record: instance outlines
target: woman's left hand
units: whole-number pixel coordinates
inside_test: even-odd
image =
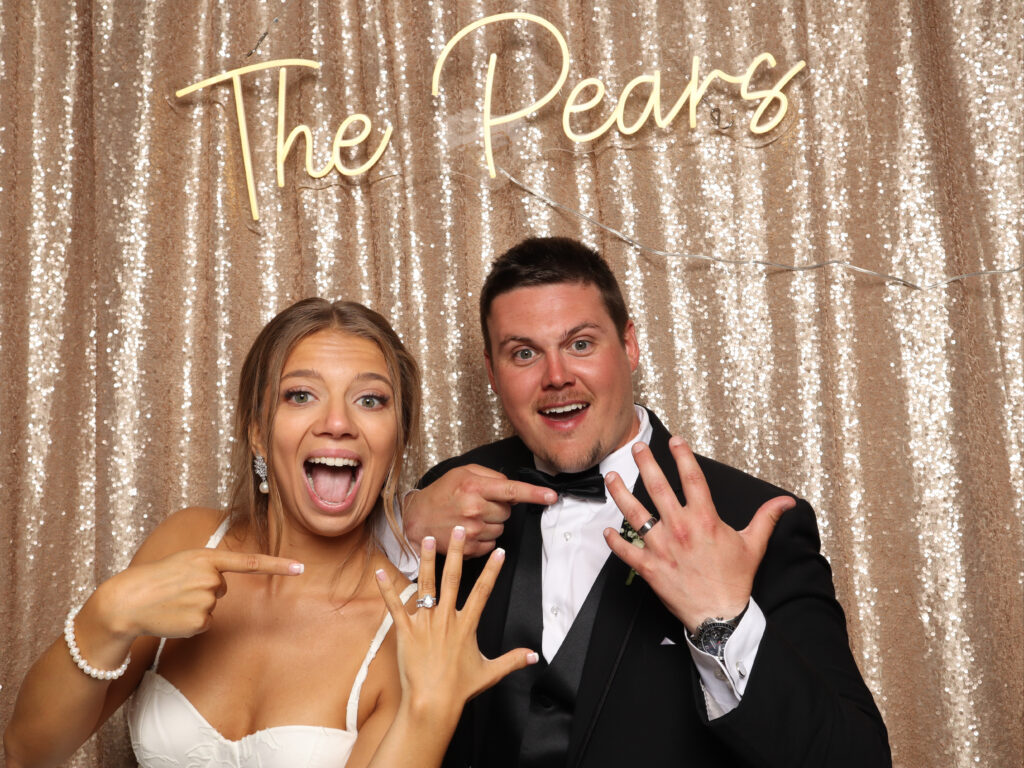
[[[456,610],[466,533],[461,526],[452,531],[443,573],[443,594],[438,601],[435,596],[435,565],[436,543],[431,536],[422,541],[419,588],[420,608],[410,616],[383,570],[377,572],[379,587],[396,626],[399,668],[403,694],[403,703],[420,712],[431,711],[436,716],[443,713],[456,720],[466,702],[510,673],[538,661],[538,655],[525,647],[510,651],[495,659],[487,659],[479,650],[476,634],[480,617],[504,560],[504,550],[498,549],[491,553],[462,610]]]

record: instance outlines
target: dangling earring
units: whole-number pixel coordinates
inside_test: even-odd
[[[256,455],[253,462],[254,470],[260,480],[259,491],[264,494],[269,494],[268,470],[265,458],[260,455]]]

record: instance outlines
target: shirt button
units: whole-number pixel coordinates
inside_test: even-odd
[[[747,670],[745,666],[742,662],[738,662],[736,666],[737,666],[737,672],[740,678],[745,678],[747,674]]]
[[[565,532],[564,534],[563,532],[563,537],[566,542],[569,542],[572,538],[572,533],[570,532]]]
[[[725,673],[720,668],[716,668],[715,673],[715,677],[720,680],[725,680],[726,678]]]
[[[560,612],[558,607],[554,605],[553,604],[550,608],[550,612],[553,616],[557,617],[558,616]]]

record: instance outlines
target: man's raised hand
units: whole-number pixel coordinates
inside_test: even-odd
[[[748,604],[755,574],[765,553],[770,535],[783,512],[796,505],[791,496],[779,496],[763,503],[744,530],[738,532],[720,519],[714,506],[705,478],[690,448],[681,438],[673,437],[668,443],[678,468],[686,503],[681,505],[648,447],[640,442],[633,447],[634,458],[660,519],[645,535],[643,548],[632,545],[610,527],[603,532],[609,547],[647,582],[673,614],[692,632],[706,619],[712,617],[731,618],[740,614]],[[627,521],[638,531],[652,515],[626,488],[618,474],[610,473],[606,479],[608,488]]]

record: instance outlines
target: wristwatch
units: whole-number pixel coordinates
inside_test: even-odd
[[[700,650],[719,659],[724,661],[724,652],[726,643],[737,627],[746,611],[746,607],[740,614],[731,619],[716,617],[709,618],[702,622],[690,637],[692,643]]]

